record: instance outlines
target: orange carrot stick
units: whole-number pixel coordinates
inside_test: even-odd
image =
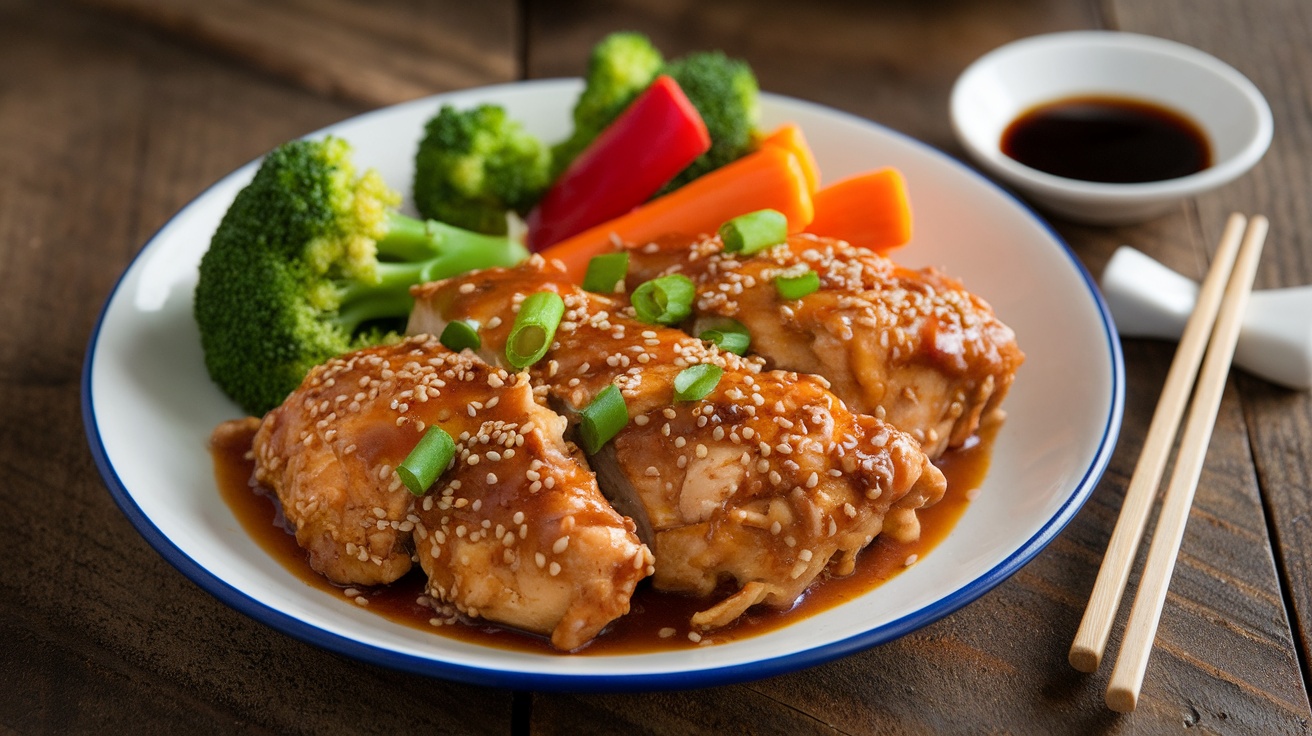
[[[821,189],[814,195],[815,216],[805,231],[812,234],[844,240],[854,245],[880,252],[884,252],[904,245],[911,237],[911,213],[903,176],[897,169],[886,168],[849,177]]]
[[[819,189],[820,175],[819,168],[813,153],[807,142],[800,126],[795,123],[785,123],[760,141],[759,147],[777,146],[793,152],[797,157],[807,180],[809,191],[813,194]]]
[[[740,215],[766,208],[778,210],[787,217],[790,233],[800,232],[811,222],[814,211],[805,173],[794,153],[779,146],[767,146],[705,175],[668,194],[653,200],[625,214],[566,239],[543,251],[543,257],[560,259],[566,265],[570,278],[580,282],[593,255],[613,250],[613,238],[631,242],[647,242],[668,234],[700,235],[714,233],[723,222]]]

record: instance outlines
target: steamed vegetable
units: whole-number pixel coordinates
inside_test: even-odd
[[[812,234],[844,240],[854,245],[882,252],[904,245],[911,237],[911,212],[904,179],[898,170],[890,167],[845,178],[819,190],[814,197],[815,216],[805,231]]]
[[[617,32],[608,35],[595,45],[590,55],[583,89],[573,110],[574,129],[570,137],[552,148],[552,176],[557,176],[614,120],[627,108],[658,75],[664,63],[663,57],[646,36],[631,32]]]
[[[710,148],[711,141],[701,117],[671,77],[660,76],[582,152],[551,186],[527,219],[529,249],[538,251],[578,232],[622,214],[647,200],[672,178]]]
[[[528,255],[522,246],[505,238],[481,235],[431,221],[423,222],[397,213],[400,198],[372,169],[357,177],[348,142],[331,138],[288,142],[267,155],[250,183],[239,192],[220,223],[201,262],[194,297],[194,311],[208,372],[220,388],[246,411],[259,416],[283,401],[314,366],[349,350],[391,339],[394,330],[402,328],[413,304],[410,285],[484,267],[513,265]]]
[[[692,235],[715,232],[722,223],[739,215],[762,209],[774,209],[786,215],[789,233],[801,232],[812,220],[813,209],[806,177],[794,154],[774,145],[759,150],[704,176],[673,192],[657,198],[626,214],[591,228],[559,243],[542,254],[563,261],[573,279],[582,279],[590,257],[611,249],[614,238],[629,242],[645,242],[674,232]]]
[[[777,147],[793,152],[802,168],[808,184],[809,191],[813,193],[818,191],[821,177],[818,164],[801,128],[798,124],[792,122],[783,124],[760,140],[758,147]]]
[[[743,61],[731,58],[719,51],[695,53],[669,63],[662,71],[676,81],[697,109],[705,123],[711,139],[711,148],[670,182],[663,191],[672,191],[751,152],[760,116],[758,83],[749,65]]]
[[[568,139],[553,148],[553,171],[558,175],[650,84],[660,75],[670,76],[678,83],[705,123],[711,139],[710,148],[661,190],[668,192],[753,150],[759,121],[759,85],[747,62],[729,57],[720,51],[700,52],[667,62],[645,36],[630,31],[610,34],[593,48],[584,87],[573,113],[575,129]]]
[[[497,105],[485,104],[463,111],[447,104],[425,125],[425,134],[416,151],[413,190],[415,204],[422,216],[481,233],[502,234],[507,232],[507,211],[525,215],[540,198],[550,182],[550,153],[544,145]]]

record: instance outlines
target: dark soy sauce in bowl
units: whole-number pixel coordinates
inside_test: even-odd
[[[1004,154],[1029,167],[1065,178],[1104,183],[1144,183],[1184,177],[1207,168],[1212,162],[1211,147],[1206,136],[1196,123],[1176,111],[1151,103],[1117,97],[1083,96],[1063,99],[1034,107],[1015,119],[1003,132],[1000,145]]]

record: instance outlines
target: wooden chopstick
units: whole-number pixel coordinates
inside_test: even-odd
[[[1269,224],[1265,217],[1257,216],[1250,223],[1223,298],[1219,314],[1195,390],[1174,470],[1168,486],[1119,654],[1106,693],[1107,706],[1118,712],[1131,712],[1136,706],[1170,580],[1217,415]]]
[[[1069,653],[1069,662],[1079,671],[1094,672],[1099,666],[1172,446],[1220,307],[1223,295],[1239,250],[1248,219],[1236,212],[1229,219],[1211,266],[1201,286],[1195,308],[1187,322],[1167,377],[1127,491],[1084,615]]]

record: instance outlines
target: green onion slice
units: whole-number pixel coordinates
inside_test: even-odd
[[[628,411],[620,389],[612,383],[594,398],[591,403],[580,412],[579,432],[585,451],[591,454],[595,453],[628,424]]]
[[[478,327],[477,322],[454,320],[447,324],[440,336],[439,341],[446,347],[454,351],[458,352],[466,348],[477,351],[481,346],[481,340],[477,331]]]
[[[672,274],[644,282],[635,289],[631,296],[631,301],[638,319],[643,322],[670,325],[680,322],[690,314],[696,290],[692,280],[681,274]]]
[[[541,291],[530,295],[522,302],[507,340],[505,350],[507,361],[517,369],[522,369],[535,363],[543,357],[551,345],[557,328],[564,314],[564,302],[558,293],[547,291]]]
[[[716,387],[722,376],[724,370],[717,365],[704,363],[690,366],[682,370],[674,379],[675,396],[678,401],[696,401],[705,397]]]
[[[423,496],[436,480],[450,465],[455,455],[455,444],[451,436],[439,426],[433,425],[427,431],[405,459],[394,470],[413,495]]]
[[[744,355],[750,345],[751,339],[750,334],[746,327],[736,320],[726,318],[715,322],[703,329],[699,335],[701,340],[713,343],[723,351]]]
[[[582,285],[585,290],[593,293],[610,294],[614,293],[617,284],[625,278],[628,269],[629,255],[626,251],[599,255],[590,259]]]
[[[724,252],[740,252],[747,255],[784,242],[787,237],[788,222],[784,214],[774,209],[764,209],[736,217],[724,223],[719,229],[718,233],[724,244]]]
[[[776,277],[775,286],[780,296],[787,300],[793,300],[800,299],[820,289],[820,280],[818,274],[813,270],[809,269],[798,275],[787,275]]]

